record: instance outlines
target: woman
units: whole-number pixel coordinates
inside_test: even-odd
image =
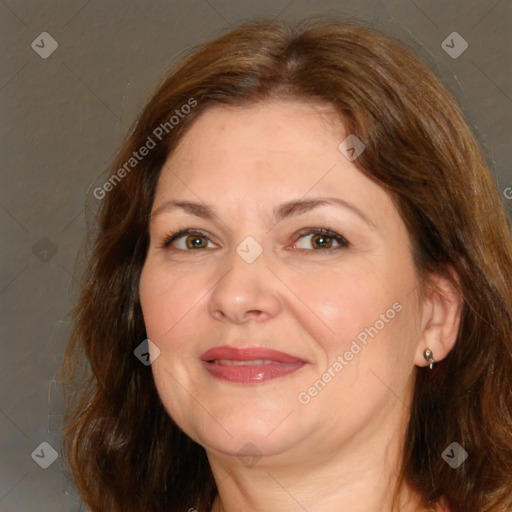
[[[93,192],[101,201],[95,244],[67,350],[64,378],[76,392],[70,399],[63,441],[69,464],[84,501],[95,511],[400,511],[503,512],[511,506],[512,456],[512,289],[512,243],[507,218],[493,179],[472,133],[455,102],[435,76],[400,42],[354,22],[306,22],[296,27],[275,21],[249,23],[199,48],[172,71],[147,104],[118,155],[108,180]],[[78,371],[85,360],[90,363],[90,376]]]

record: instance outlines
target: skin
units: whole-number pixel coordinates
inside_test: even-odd
[[[206,450],[219,491],[212,511],[265,511],[380,512],[391,509],[391,496],[401,455],[401,444],[409,415],[415,367],[427,365],[422,352],[428,345],[437,361],[444,359],[456,341],[461,301],[447,281],[432,275],[434,285],[420,295],[420,278],[413,262],[407,230],[388,193],[367,177],[337,149],[348,134],[328,106],[305,104],[291,100],[274,100],[248,107],[211,107],[198,118],[163,167],[155,195],[150,226],[150,245],[140,281],[140,297],[148,336],[161,352],[151,366],[162,404],[177,424]],[[308,364],[291,375],[254,385],[233,384],[215,379],[201,366],[200,357],[208,348],[223,345],[270,347],[303,359]],[[403,307],[339,372],[307,404],[299,403],[298,394],[308,390],[350,347],[358,334],[374,324],[397,302]],[[282,203],[315,197],[339,197],[361,210],[368,223],[350,209],[328,204],[275,221],[271,212]],[[342,249],[330,238],[331,249],[321,249],[322,241],[297,232],[305,228],[327,228],[343,236],[351,245]],[[186,248],[187,236],[162,249],[165,237],[186,227],[203,231],[208,236],[195,241],[206,248]],[[217,215],[207,220],[180,208],[164,208],[169,200],[192,201],[210,205]],[[264,251],[253,263],[247,263],[235,250],[248,235],[254,238]],[[410,489],[401,492],[401,512],[420,511],[419,498]],[[245,459],[238,454],[249,442],[253,448]]]

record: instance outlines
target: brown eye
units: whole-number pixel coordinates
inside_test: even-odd
[[[324,249],[327,248],[331,248],[333,240],[332,238],[322,234],[313,235],[313,236],[311,240],[313,246],[316,247]]]
[[[294,244],[294,248],[305,250],[310,250],[312,249],[317,251],[328,250],[335,250],[348,247],[350,244],[344,237],[335,232],[322,228],[317,228],[304,231],[300,234],[298,241]]]
[[[211,248],[212,247],[207,245],[212,243],[207,234],[195,230],[185,229],[166,237],[161,245],[162,248],[171,250],[186,251]]]
[[[207,244],[206,238],[201,235],[190,235],[185,238],[185,241],[187,248],[192,249],[199,249],[206,248]]]

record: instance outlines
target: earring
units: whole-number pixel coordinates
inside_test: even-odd
[[[434,366],[435,362],[434,358],[433,357],[433,353],[430,348],[427,347],[424,351],[424,353],[423,354],[425,359],[429,365],[430,370],[432,370]]]

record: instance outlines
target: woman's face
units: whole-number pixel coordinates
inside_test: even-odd
[[[161,350],[151,365],[160,398],[173,420],[212,455],[234,457],[241,455],[272,455],[291,460],[327,456],[334,448],[374,439],[406,417],[421,332],[418,281],[405,226],[387,193],[360,172],[338,147],[348,135],[328,108],[284,100],[262,103],[252,107],[213,107],[198,118],[164,165],[157,187],[150,226],[150,244],[140,282],[140,296],[148,338]],[[171,236],[187,228],[190,232],[175,237]]]

